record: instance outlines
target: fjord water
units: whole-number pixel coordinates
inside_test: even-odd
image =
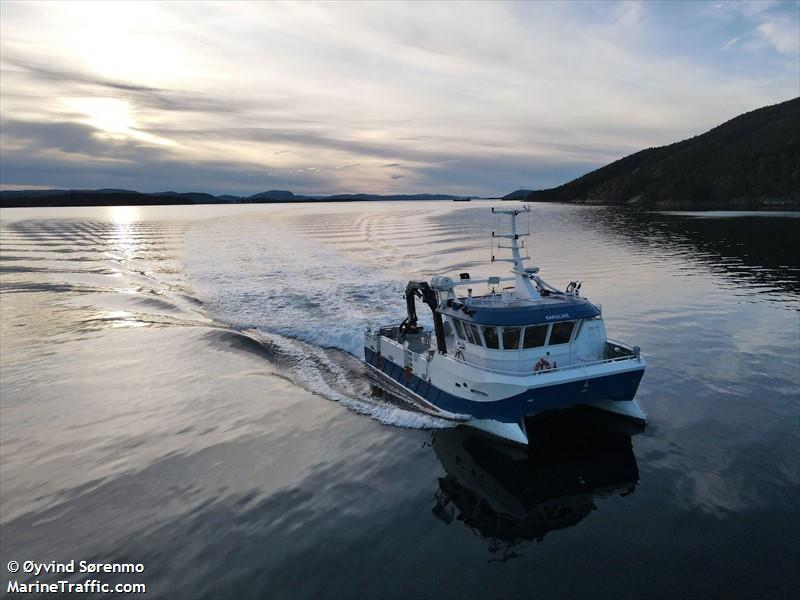
[[[530,423],[531,447],[523,452],[424,415],[375,388],[359,359],[363,328],[402,319],[405,281],[440,273],[503,274],[489,263],[490,203],[384,203],[2,210],[0,360],[0,581],[6,594],[8,560],[134,562],[146,565],[143,575],[103,575],[103,581],[146,582],[150,598],[670,598],[795,597],[800,589],[800,368],[798,215],[637,213],[612,208],[533,205],[531,251],[545,278],[560,286],[582,279],[584,295],[601,304],[610,337],[641,346],[649,365],[637,396],[651,423],[641,434],[581,411],[547,415]],[[64,579],[19,574],[19,581]]]

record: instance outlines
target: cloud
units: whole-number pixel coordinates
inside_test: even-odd
[[[790,59],[796,70],[800,48],[800,3],[795,0],[784,1],[772,0],[758,0],[754,1],[733,1],[714,4],[712,11],[707,11],[706,15],[722,20],[729,31],[740,31],[722,46],[721,50],[727,50],[744,39],[749,39],[746,49],[765,58],[769,58],[769,50],[774,50]]]
[[[106,96],[110,94],[116,97],[128,98],[145,107],[166,111],[219,113],[228,114],[242,111],[249,104],[240,99],[236,100],[161,88],[132,84],[94,75],[75,69],[46,66],[34,61],[11,57],[4,57],[3,61],[7,67],[3,72],[9,76],[8,67],[14,68],[25,73],[32,79],[54,85],[73,94],[86,93],[96,96]],[[251,102],[250,107],[256,106]]]
[[[793,21],[789,19],[776,19],[762,23],[758,27],[758,31],[764,40],[780,52],[788,56],[796,57],[800,51],[800,21]]]
[[[29,144],[22,150],[4,150],[0,171],[0,178],[5,189],[21,189],[29,186],[87,189],[108,187],[112,183],[117,187],[151,192],[168,190],[201,191],[217,194],[230,193],[247,195],[269,189],[323,189],[332,182],[324,176],[307,169],[300,173],[288,171],[272,171],[261,165],[226,160],[186,161],[167,152],[159,152],[149,148],[128,146],[120,150],[113,147],[113,142],[109,141],[100,156],[82,153],[63,154],[49,150],[51,144]],[[71,149],[95,150],[90,141]]]
[[[721,3],[719,7],[686,3],[538,3],[325,4],[287,3],[133,3],[127,4],[5,3],[0,24],[2,146],[4,162],[0,184],[88,182],[104,176],[103,187],[122,187],[112,177],[124,178],[125,186],[144,190],[196,188],[197,181],[220,191],[262,191],[256,186],[291,187],[298,193],[437,191],[470,194],[496,194],[513,188],[555,185],[635,150],[692,136],[742,112],[796,95],[798,66],[790,36],[793,13],[782,3]],[[216,175],[214,180],[200,174],[201,167]]]
[[[728,50],[736,44],[742,37],[742,35],[739,35],[732,38],[722,45],[720,49],[723,51],[727,51]]]
[[[32,156],[41,155],[49,151],[51,155],[55,152],[70,155],[78,155],[101,161],[133,161],[140,160],[144,154],[154,157],[163,157],[165,153],[162,148],[143,144],[136,140],[128,138],[121,138],[102,134],[96,128],[83,124],[71,122],[36,122],[12,120],[3,120],[2,134],[5,160],[7,151],[18,155],[25,152]]]

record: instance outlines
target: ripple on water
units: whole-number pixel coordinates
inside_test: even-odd
[[[479,202],[139,208],[137,215],[111,217],[102,209],[4,211],[0,235],[0,367],[1,555],[146,562],[149,588],[185,590],[191,597],[343,597],[356,588],[362,597],[464,597],[522,588],[537,596],[653,596],[786,596],[797,587],[796,541],[789,533],[800,505],[797,353],[798,265],[794,225],[638,213],[596,207],[534,206],[531,254],[553,284],[581,278],[589,298],[602,304],[610,336],[641,345],[649,365],[637,397],[651,418],[649,428],[634,438],[617,431],[609,442],[584,435],[574,421],[561,431],[551,423],[540,426],[529,451],[491,445],[420,412],[404,399],[376,392],[359,359],[364,327],[402,319],[404,285],[409,278],[467,270],[475,277],[499,274],[488,258],[486,206]],[[649,557],[630,572],[630,557]],[[754,227],[766,228],[758,240],[746,234]],[[587,541],[605,552],[585,552]]]

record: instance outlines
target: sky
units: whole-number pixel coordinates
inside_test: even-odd
[[[0,186],[4,189],[65,188],[120,188],[151,192],[168,190],[247,195],[277,188],[310,195],[355,192],[393,194],[430,192],[489,196],[558,185],[632,152],[697,135],[741,113],[800,96],[800,5],[797,1],[625,2],[355,2],[239,2],[14,2],[0,1]]]

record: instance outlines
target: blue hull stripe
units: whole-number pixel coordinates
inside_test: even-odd
[[[547,410],[561,408],[603,400],[629,401],[634,398],[640,381],[643,375],[644,369],[590,379],[587,386],[585,380],[534,389],[497,401],[474,401],[456,396],[439,389],[413,374],[410,380],[405,369],[383,357],[380,367],[377,363],[377,354],[365,347],[365,358],[367,363],[377,368],[396,382],[412,391],[433,405],[452,413],[467,414],[477,418],[493,419],[504,422],[517,422],[522,417]]]

